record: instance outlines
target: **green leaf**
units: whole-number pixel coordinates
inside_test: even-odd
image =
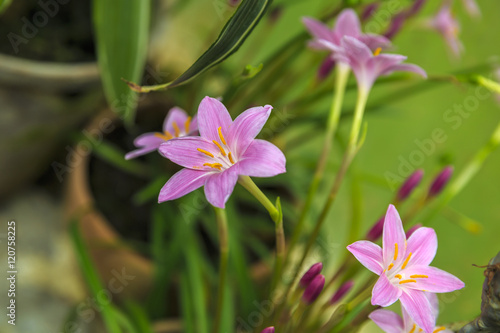
[[[147,92],[169,88],[179,86],[189,82],[204,72],[222,62],[238,50],[264,15],[273,0],[243,0],[241,4],[227,23],[222,30],[217,39],[209,48],[191,67],[175,80],[168,83],[151,86],[140,86],[128,81],[129,86],[134,90],[140,92]]]
[[[96,37],[97,55],[103,86],[107,100],[112,109],[125,119],[126,124],[130,125],[133,121],[138,99],[137,94],[129,89],[122,79],[136,81],[140,80],[146,60],[150,14],[150,0],[130,0],[126,1],[116,0],[93,0],[93,18]]]
[[[0,13],[4,12],[8,7],[11,3],[13,1],[9,0],[0,0]]]
[[[99,299],[99,294],[105,289],[102,284],[90,257],[87,249],[81,236],[77,221],[72,221],[70,227],[70,231],[76,254],[79,263],[85,279],[94,299]],[[121,333],[122,331],[110,303],[106,302],[100,302],[99,306],[103,321],[109,333]]]

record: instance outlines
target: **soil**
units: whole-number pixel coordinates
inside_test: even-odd
[[[0,53],[40,61],[73,62],[95,61],[95,51],[92,32],[91,11],[91,1],[63,0],[25,0],[21,1],[13,0],[9,6],[0,16],[0,35],[2,39],[0,46]]]

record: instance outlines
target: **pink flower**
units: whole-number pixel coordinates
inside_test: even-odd
[[[458,37],[460,30],[460,26],[457,20],[453,16],[451,9],[451,1],[445,1],[443,5],[437,14],[432,18],[430,22],[430,26],[441,34],[444,39],[455,56],[459,57],[463,50],[463,46],[461,42]]]
[[[361,41],[370,48],[374,50],[379,47],[384,48],[390,46],[390,41],[386,38],[382,36],[373,34],[362,34],[360,23],[356,13],[351,9],[344,9],[339,15],[333,30],[321,22],[309,17],[304,17],[302,20],[306,27],[314,38],[309,44],[310,47],[316,49],[337,52],[337,49],[341,47],[341,41],[344,36],[349,36]]]
[[[417,333],[422,330],[413,320],[403,306],[402,310],[403,318],[402,318],[397,314],[388,310],[374,310],[368,317],[373,321],[386,333]],[[431,293],[426,293],[426,295],[432,308],[432,314],[436,317],[438,316],[439,308],[438,300],[436,295]],[[443,326],[436,326],[432,331],[432,333],[453,333],[453,331],[447,329]]]
[[[427,77],[426,72],[418,66],[413,64],[402,64],[407,58],[406,56],[394,54],[379,54],[378,52],[372,53],[369,47],[355,38],[345,36],[341,42],[341,47],[336,50],[339,51],[333,55],[337,61],[341,61],[348,64],[355,74],[359,88],[369,92],[375,80],[380,76],[390,74],[396,71],[404,71],[413,72],[418,74],[425,78]]]
[[[407,240],[399,214],[394,206],[390,205],[386,213],[382,238],[383,248],[369,241],[357,241],[346,248],[367,268],[380,276],[373,289],[371,304],[386,307],[400,299],[402,305],[418,326],[422,328],[428,333],[432,333],[436,318],[432,311],[432,307],[428,299],[425,295],[425,291],[435,293],[450,292],[464,287],[464,283],[454,276],[444,271],[428,265],[432,262],[437,250],[437,237],[434,229],[423,227],[417,230]]]
[[[168,113],[164,121],[163,128],[163,133],[155,132],[145,133],[139,136],[134,141],[134,145],[140,149],[138,149],[128,153],[125,155],[125,159],[131,159],[148,153],[158,149],[161,144],[173,138],[183,137],[184,136],[195,135],[198,129],[196,116],[192,119],[188,116],[186,112],[180,108],[174,106]]]
[[[481,17],[481,12],[479,7],[475,0],[462,0],[463,4],[463,5],[468,13],[471,17],[477,18]]]
[[[217,99],[205,97],[200,104],[198,111],[198,122],[200,137],[183,137],[170,140],[161,144],[159,151],[163,156],[185,168],[171,177],[161,190],[159,197],[159,202],[176,199],[203,186],[208,201],[214,206],[224,208],[227,201],[233,190],[239,175],[258,177],[271,177],[286,172],[285,166],[286,160],[282,152],[275,146],[267,141],[255,139],[265,124],[272,110],[271,106],[258,107],[250,108],[238,116],[233,122],[225,106]]]

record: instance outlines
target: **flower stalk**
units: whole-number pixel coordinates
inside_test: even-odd
[[[213,329],[213,333],[219,333],[220,328],[222,313],[224,298],[224,293],[226,280],[228,260],[229,248],[228,236],[227,223],[227,216],[225,210],[220,208],[214,207],[216,218],[218,230],[219,242],[220,253],[219,276],[217,299],[217,303],[216,312]]]

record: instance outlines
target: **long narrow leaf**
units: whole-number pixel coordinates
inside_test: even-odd
[[[148,92],[178,86],[189,82],[204,72],[222,62],[238,50],[264,15],[272,0],[243,0],[241,4],[222,30],[217,39],[209,48],[191,67],[175,80],[171,82],[163,84],[151,86],[140,86],[128,81],[129,86],[134,90],[140,92]]]
[[[131,90],[122,82],[122,78],[128,80],[139,81],[146,61],[148,36],[150,17],[150,0],[93,0],[93,18],[96,37],[97,51],[97,56],[106,97],[109,104],[114,110],[123,117],[126,123],[130,125],[133,120],[137,103],[137,94]]]

